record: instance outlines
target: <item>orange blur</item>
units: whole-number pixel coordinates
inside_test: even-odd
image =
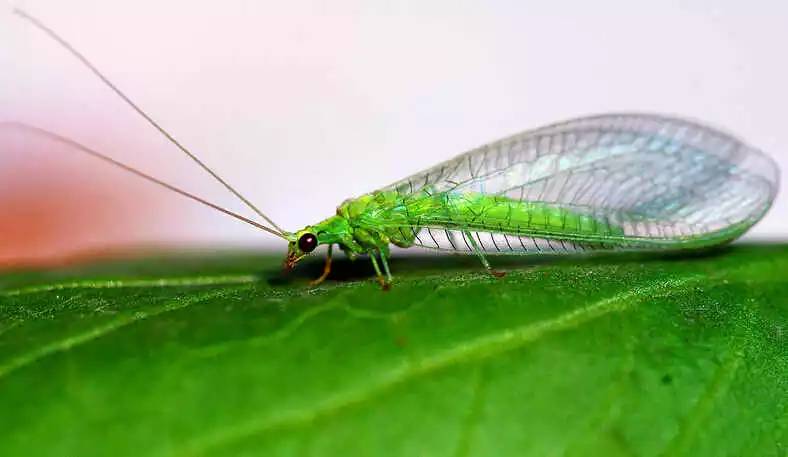
[[[87,260],[127,250],[134,246],[156,244],[169,237],[177,226],[184,226],[177,213],[179,200],[148,184],[117,170],[105,166],[60,145],[42,141],[16,142],[0,138],[0,268],[10,268],[22,266],[48,266]]]

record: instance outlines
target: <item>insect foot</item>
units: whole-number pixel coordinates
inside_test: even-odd
[[[323,283],[325,279],[326,278],[320,277],[319,278],[309,281],[309,287],[316,287]]]
[[[378,281],[383,291],[389,291],[391,288],[391,282],[382,277],[378,277]]]

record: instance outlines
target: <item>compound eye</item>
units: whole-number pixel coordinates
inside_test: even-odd
[[[299,238],[298,243],[299,248],[302,252],[307,253],[311,252],[317,247],[318,241],[316,236],[310,233],[306,233]]]

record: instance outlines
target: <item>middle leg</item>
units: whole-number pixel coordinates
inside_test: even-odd
[[[390,285],[393,279],[390,271],[387,259],[388,251],[387,249],[380,249],[379,252],[381,262],[383,266],[384,273],[385,273],[387,281]]]
[[[384,290],[388,290],[390,287],[390,282],[386,280],[386,279],[381,271],[380,267],[375,256],[375,251],[369,251],[369,256],[376,273],[378,281],[383,289]],[[385,262],[384,260],[384,265],[386,265]]]

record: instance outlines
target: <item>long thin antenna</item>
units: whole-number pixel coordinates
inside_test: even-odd
[[[117,87],[84,56],[71,45],[50,28],[42,23],[41,21],[19,8],[15,8],[13,12],[28,21],[58,43],[63,47],[83,64],[133,109],[155,128],[173,144],[188,156],[203,169],[245,204],[281,233],[286,233],[281,228],[252,203],[244,197],[229,184],[206,165],[196,156],[180,143],[137,105]]]
[[[34,133],[75,148],[90,155],[149,181],[200,203],[274,235],[280,238],[288,240],[283,234],[252,220],[208,201],[204,199],[158,179],[85,146],[73,140],[44,129],[30,125],[18,122],[0,122],[0,128],[11,128]]]

